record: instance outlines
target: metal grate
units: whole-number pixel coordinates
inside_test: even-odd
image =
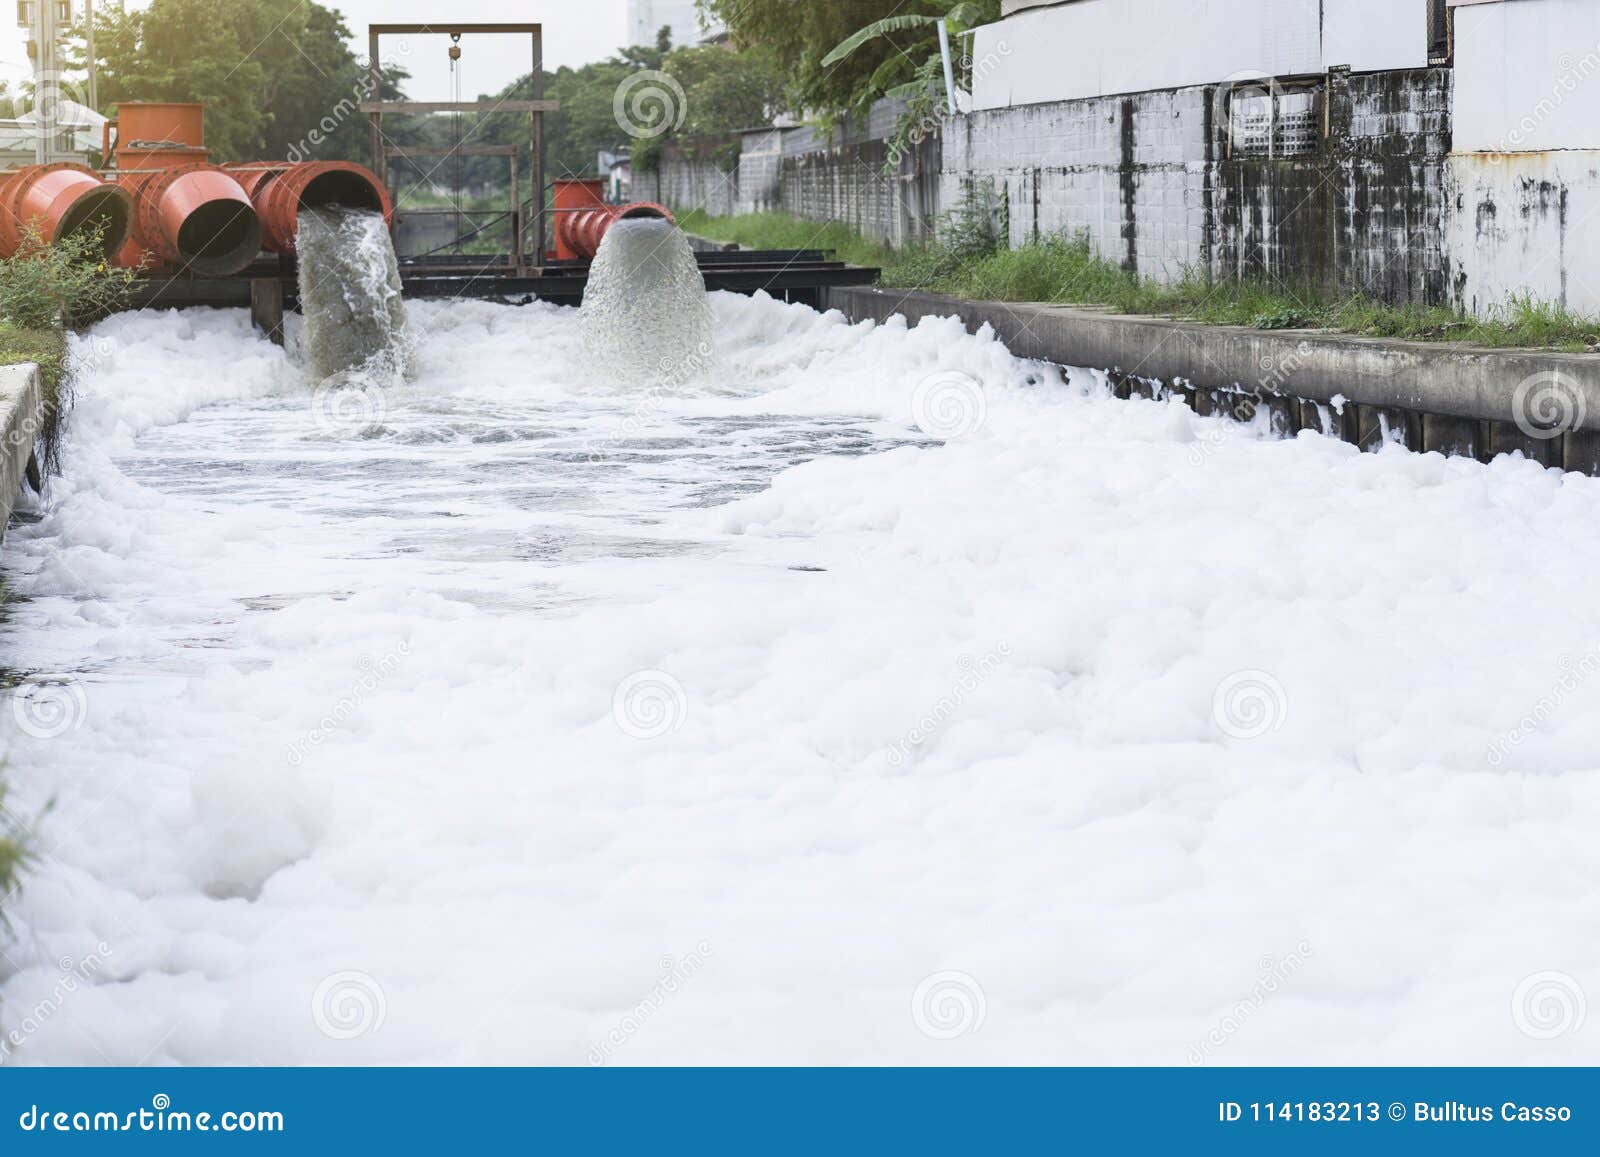
[[[1428,10],[1428,33],[1429,37],[1428,58],[1430,65],[1449,65],[1452,59],[1452,19],[1448,0],[1427,0]]]

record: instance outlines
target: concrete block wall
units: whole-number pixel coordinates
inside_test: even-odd
[[[635,199],[650,199],[667,205],[677,211],[700,209],[712,216],[729,216],[740,212],[740,176],[737,165],[729,166],[729,157],[737,147],[738,137],[696,141],[685,147],[670,145],[664,150],[656,171],[635,174],[632,193]]]
[[[1012,245],[1050,234],[1086,232],[1096,251],[1139,273],[1171,281],[1191,269],[1222,277],[1251,276],[1366,292],[1392,301],[1443,301],[1449,290],[1443,267],[1446,158],[1449,148],[1449,70],[1421,69],[1368,75],[1332,74],[1321,91],[1328,133],[1315,154],[1275,159],[1229,156],[1224,94],[1215,85],[978,111],[945,125],[940,199],[951,205],[967,183],[991,179],[1006,197]]]

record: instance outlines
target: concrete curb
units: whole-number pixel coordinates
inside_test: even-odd
[[[43,423],[43,399],[41,378],[38,366],[32,363],[0,366],[0,535],[4,532],[34,453],[35,444]]]
[[[957,316],[972,330],[988,323],[1015,355],[1063,364],[1097,368],[1164,382],[1302,398],[1326,403],[1338,396],[1359,404],[1507,423],[1516,421],[1515,394],[1521,382],[1557,373],[1577,386],[1585,403],[1582,429],[1600,429],[1600,355],[1485,349],[1449,343],[1402,342],[1315,331],[1269,331],[1044,305],[982,302],[893,289],[844,287],[827,289],[826,303],[854,318]]]

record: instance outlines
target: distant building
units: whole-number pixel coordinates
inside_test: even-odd
[[[695,0],[628,0],[627,15],[629,44],[635,45],[653,46],[658,30],[664,26],[671,27],[673,47],[695,46],[708,38],[714,40],[722,32],[719,26],[703,27]]]
[[[56,138],[48,152],[51,162],[66,161],[84,162],[99,151],[106,117],[76,102],[64,100],[59,105]],[[38,128],[36,115],[30,111],[16,118],[0,119],[0,168],[11,168],[35,163]]]

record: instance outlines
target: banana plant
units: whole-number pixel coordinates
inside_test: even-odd
[[[829,51],[820,63],[829,68],[871,43],[906,33],[915,34],[910,48],[896,48],[871,75],[856,96],[855,107],[863,112],[880,96],[905,101],[908,107],[899,119],[884,168],[887,175],[897,169],[901,158],[937,125],[940,100],[937,95],[944,82],[942,58],[937,46],[938,25],[943,21],[954,45],[960,46],[962,35],[979,25],[998,19],[999,0],[938,0],[948,5],[944,14],[913,13],[884,17],[857,30]],[[967,68],[958,68],[957,73],[964,76]]]

